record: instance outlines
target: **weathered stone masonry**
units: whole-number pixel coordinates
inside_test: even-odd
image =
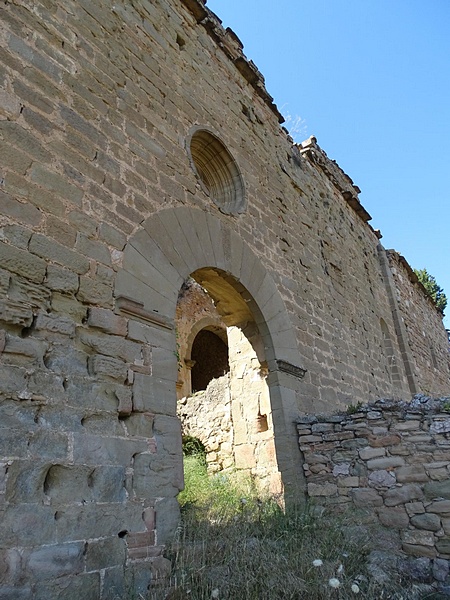
[[[449,569],[447,561],[450,557],[450,432],[449,399],[435,400],[419,395],[410,403],[385,400],[377,400],[351,414],[299,417],[297,424],[300,448],[303,454],[308,493],[317,503],[341,509],[351,507],[362,509],[376,522],[396,533],[395,540],[397,553],[445,560],[447,575]]]
[[[178,522],[177,494],[183,484],[180,426],[176,410],[177,363],[175,321],[178,292],[190,276],[208,290],[227,326],[238,328],[251,343],[260,364],[267,365],[274,460],[286,497],[297,497],[305,488],[294,420],[302,413],[324,412],[369,398],[408,397],[412,390],[438,394],[448,391],[447,339],[433,308],[417,289],[408,301],[419,308],[415,322],[434,323],[430,338],[433,350],[414,341],[403,298],[410,293],[411,281],[402,275],[400,296],[394,291],[401,269],[393,274],[352,182],[312,139],[299,148],[280,127],[281,117],[256,67],[244,57],[240,41],[198,0],[73,1],[15,0],[0,5],[0,389],[0,598],[111,599],[131,589],[144,594],[152,578],[163,575],[168,565],[161,553]]]

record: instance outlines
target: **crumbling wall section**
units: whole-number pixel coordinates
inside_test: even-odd
[[[450,560],[450,550],[450,397],[434,400],[418,394],[410,403],[381,399],[364,406],[354,406],[354,413],[299,417],[297,421],[300,449],[303,454],[308,496],[317,503],[339,509],[356,508],[364,510],[370,522],[378,523],[397,532],[398,548],[408,555]]]
[[[181,398],[178,403],[178,412],[182,425],[183,434],[192,436],[199,439],[205,446],[208,469],[210,474],[235,468],[234,449],[233,445],[234,439],[233,423],[231,413],[230,374],[227,374],[220,378],[212,380],[206,390],[202,391],[190,396]]]

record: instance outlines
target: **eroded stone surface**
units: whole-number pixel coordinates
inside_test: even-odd
[[[235,358],[244,347],[243,338],[251,345],[244,364],[236,358],[230,388],[233,435],[225,440],[229,421],[215,424],[214,463],[222,467],[228,454],[276,493],[303,494],[306,478],[328,477],[307,483],[320,499],[379,507],[395,499],[395,506],[417,504],[424,481],[415,481],[418,463],[445,465],[425,467],[427,501],[449,496],[445,484],[448,456],[446,415],[427,422],[417,401],[417,415],[395,428],[386,424],[382,406],[322,420],[303,416],[345,408],[352,403],[380,397],[408,397],[413,389],[448,394],[448,346],[441,319],[400,255],[385,252],[358,198],[359,189],[312,137],[299,147],[278,127],[282,117],[266,90],[261,75],[219,25],[206,29],[208,10],[202,2],[128,3],[126,11],[105,1],[51,3],[38,0],[32,3],[7,3],[3,5],[0,93],[1,180],[0,305],[0,496],[2,507],[0,530],[7,568],[0,596],[30,599],[104,599],[130,592],[145,595],[152,578],[166,576],[169,564],[161,553],[179,521],[176,496],[183,484],[180,427],[176,420],[178,365],[175,323],[177,298],[184,281],[192,274],[209,292],[225,325],[234,329]],[[190,165],[186,145],[195,125],[219,137],[242,179],[242,214],[224,214]],[[437,551],[421,539],[403,543],[413,553]],[[294,424],[301,412],[301,447],[311,468],[303,469]],[[402,465],[395,484],[414,486],[414,493],[386,490]],[[392,474],[375,486],[372,468]],[[447,513],[427,511],[441,518],[445,536],[449,530]],[[176,42],[178,31],[185,42],[182,51]],[[443,537],[439,546],[445,554],[449,546]]]

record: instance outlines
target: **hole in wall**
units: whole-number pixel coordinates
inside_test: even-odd
[[[186,43],[186,42],[178,33],[177,35],[176,40],[177,45],[178,45],[180,50],[182,50],[184,47]]]

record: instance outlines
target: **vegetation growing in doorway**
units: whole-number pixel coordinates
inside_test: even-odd
[[[208,476],[204,463],[194,455],[185,458],[186,489],[179,497],[182,510],[182,521],[172,547],[166,552],[173,565],[172,577],[151,591],[150,600],[347,600],[361,598],[368,600],[416,600],[433,597],[423,595],[423,587],[412,585],[395,572],[395,563],[386,583],[376,583],[367,570],[367,536],[357,535],[356,514],[338,517],[327,514],[313,505],[306,505],[285,513],[273,499],[260,497],[249,477],[219,474]]]

